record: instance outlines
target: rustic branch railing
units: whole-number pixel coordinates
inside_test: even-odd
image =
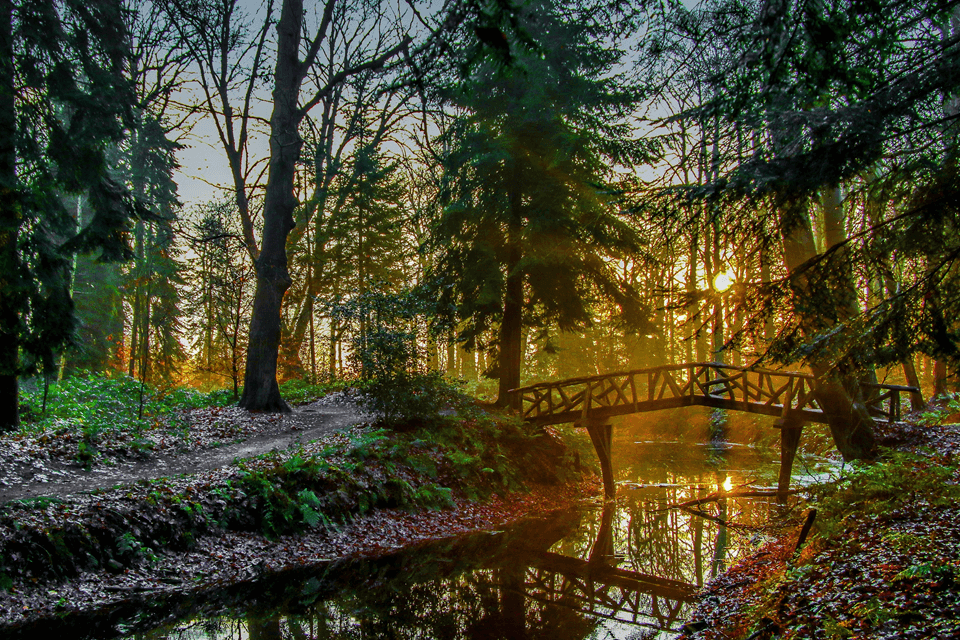
[[[525,598],[538,602],[572,609],[591,616],[635,624],[640,623],[653,624],[661,630],[675,632],[682,604],[693,600],[697,589],[694,585],[604,565],[596,566],[582,560],[544,551],[526,570],[521,582],[501,586],[503,590],[521,593]]]
[[[541,425],[602,420],[614,416],[696,405],[755,413],[789,419],[825,423],[826,416],[815,395],[815,377],[807,373],[774,371],[714,363],[687,363],[536,384],[514,390],[519,395],[523,419]],[[880,384],[863,384],[866,408],[877,419],[895,421],[901,418],[901,394],[917,391],[914,387]]]

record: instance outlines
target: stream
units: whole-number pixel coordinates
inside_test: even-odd
[[[504,531],[486,532],[423,545],[377,560],[345,560],[270,576],[255,583],[230,587],[196,600],[153,603],[145,610],[117,614],[73,626],[73,638],[264,640],[323,638],[525,639],[532,640],[673,638],[689,616],[691,593],[766,540],[757,530],[781,509],[772,498],[727,498],[684,509],[666,507],[705,496],[724,486],[775,487],[779,456],[777,450],[733,444],[653,443],[615,431],[614,454],[619,489],[616,503],[588,500],[579,508],[525,521]],[[721,526],[721,520],[738,526]]]

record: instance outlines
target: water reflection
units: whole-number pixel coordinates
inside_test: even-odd
[[[671,638],[687,616],[689,594],[753,547],[753,528],[768,520],[774,505],[761,500],[712,495],[725,484],[766,483],[777,477],[777,454],[741,447],[711,448],[686,445],[650,445],[626,441],[615,446],[620,490],[618,500],[528,523],[505,532],[475,535],[456,541],[433,544],[378,561],[343,562],[274,577],[224,599],[214,593],[189,619],[129,637],[153,640],[164,638],[204,639],[425,638],[477,640],[494,639]]]

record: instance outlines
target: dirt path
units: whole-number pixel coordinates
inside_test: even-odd
[[[19,474],[19,478],[0,487],[0,504],[17,499],[44,497],[61,497],[141,480],[202,472],[230,465],[236,459],[249,458],[275,450],[284,450],[348,428],[362,421],[364,416],[353,403],[317,402],[295,408],[293,413],[269,422],[255,435],[235,443],[203,448],[179,454],[156,455],[145,460],[131,460],[120,462],[114,466],[99,466],[86,472],[76,465],[51,460],[36,464],[28,473]]]

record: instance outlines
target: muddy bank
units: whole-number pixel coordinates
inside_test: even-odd
[[[476,557],[484,557],[484,567],[515,566],[538,553],[579,523],[579,510],[554,512],[540,516],[515,519],[522,510],[538,511],[555,503],[528,496],[522,501],[497,501],[489,507],[505,516],[514,507],[520,507],[508,522],[494,516],[485,517],[479,514],[469,523],[466,511],[460,510],[457,522],[451,523],[443,512],[432,519],[434,532],[461,530],[464,525],[492,525],[450,536],[430,537],[425,542],[406,544],[402,552],[386,553],[380,550],[313,562],[287,554],[288,566],[249,578],[186,589],[173,589],[168,585],[161,585],[155,590],[126,594],[98,607],[74,609],[4,630],[5,638],[55,637],[58,633],[73,638],[106,638],[146,632],[166,624],[175,626],[185,619],[215,623],[216,617],[254,610],[257,616],[275,609],[304,612],[314,603],[339,596],[345,589],[356,597],[370,599],[366,604],[377,607],[377,590],[394,592],[398,587],[416,589],[420,581],[456,576],[476,569]],[[370,533],[369,526],[361,526],[352,532],[346,532],[343,541],[360,550]],[[398,612],[392,607],[382,615],[393,618]],[[391,521],[389,517],[376,519],[376,526]],[[398,593],[402,603],[409,599]],[[410,525],[392,521],[401,527]]]
[[[42,629],[46,634],[68,629],[75,624],[105,628],[136,618],[139,611],[155,615],[142,617],[153,625],[165,616],[176,617],[178,603],[189,606],[230,589],[237,591],[263,580],[281,579],[289,573],[316,570],[348,559],[383,557],[411,545],[484,531],[494,532],[522,520],[572,506],[600,488],[594,480],[584,485],[542,486],[532,487],[530,492],[496,496],[482,503],[457,499],[452,507],[436,511],[413,511],[386,508],[354,520],[335,532],[320,532],[269,539],[253,533],[225,532],[200,538],[193,550],[181,552],[163,551],[151,563],[132,565],[119,572],[85,571],[71,579],[17,584],[13,591],[0,594],[0,635],[12,638],[29,638]]]

